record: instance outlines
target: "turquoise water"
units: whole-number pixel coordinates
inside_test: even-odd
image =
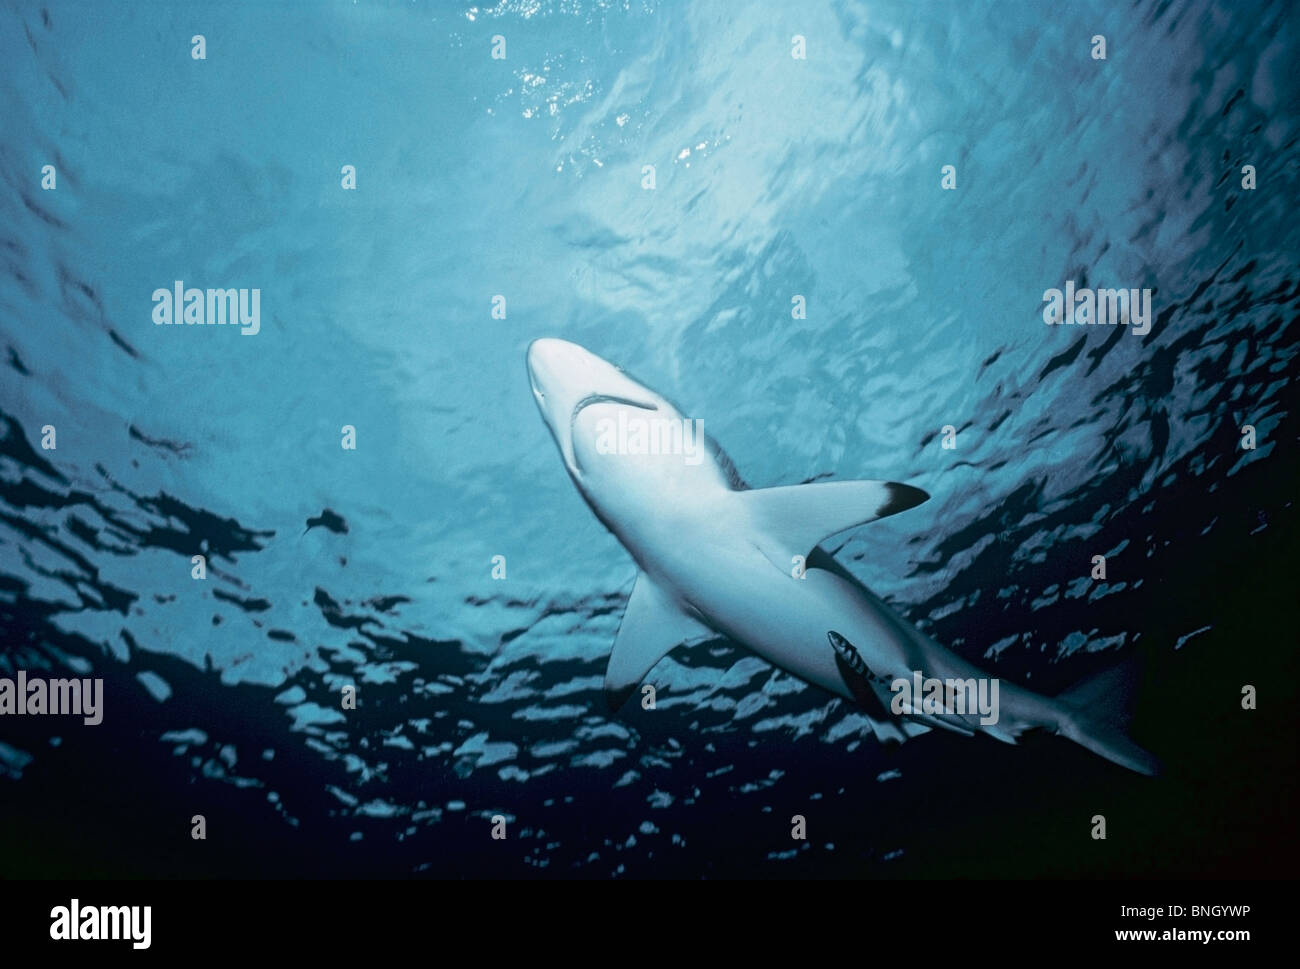
[[[1269,777],[1278,707],[1251,726],[1230,718],[1242,684],[1286,671],[1278,582],[1291,557],[1295,483],[1297,23],[1288,4],[560,3],[500,4],[17,4],[0,11],[0,311],[7,362],[1,385],[0,594],[6,630],[0,672],[73,669],[106,678],[105,725],[0,720],[5,820],[51,838],[8,854],[14,872],[560,875],[931,874],[1230,871],[1268,866],[1259,837],[1209,849],[1202,832],[1245,823],[1228,802],[1170,823],[1171,806],[1202,790],[1247,784],[1265,817],[1283,813],[1294,792]],[[934,496],[921,508],[840,537],[832,549],[860,579],[954,651],[1050,694],[1122,655],[1142,654],[1151,698],[1137,724],[1171,776],[1145,783],[1052,740],[1018,750],[934,735],[882,749],[850,708],[722,641],[679,650],[654,669],[658,709],[607,713],[600,682],[635,569],[568,482],[528,391],[523,349],[538,336],[564,336],[617,363],[700,418],[754,488],[831,477],[906,480]],[[1043,291],[1066,284],[1152,290],[1152,331],[1044,326]],[[260,289],[260,330],[154,325],[152,293],[184,285]],[[1055,829],[1102,791],[1128,806],[1144,846],[1099,859]],[[197,861],[183,853],[192,813],[207,813],[224,859]],[[487,838],[495,814],[512,822],[508,852]],[[814,819],[809,843],[788,838],[792,813]],[[1269,632],[1244,643],[1232,631],[1249,620]],[[339,709],[343,686],[358,686],[358,710]],[[1094,554],[1107,555],[1108,579],[1089,578]]]

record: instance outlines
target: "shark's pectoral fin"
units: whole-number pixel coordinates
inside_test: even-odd
[[[921,489],[895,482],[856,480],[852,481],[834,481],[736,492],[736,496],[749,510],[759,533],[778,543],[778,547],[759,546],[766,556],[784,570],[789,569],[791,555],[805,555],[826,537],[856,526],[906,510],[927,501],[930,496]]]
[[[686,613],[643,572],[638,574],[609,661],[604,683],[607,702],[611,710],[618,710],[657,662],[678,645],[688,640],[713,633],[710,629]]]

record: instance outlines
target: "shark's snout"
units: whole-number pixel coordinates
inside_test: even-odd
[[[529,344],[525,355],[531,390],[540,413],[555,439],[567,467],[574,468],[574,459],[571,424],[575,406],[593,392],[593,362],[600,360],[579,345],[558,338],[540,338]]]
[[[590,355],[588,351],[576,344],[557,338],[538,338],[530,343],[527,352],[527,360],[530,373],[537,375],[547,372],[573,368],[582,364]]]
[[[531,392],[545,422],[556,436],[563,452],[567,453],[568,428],[574,404],[590,391],[586,388],[591,382],[591,354],[580,346],[558,338],[542,338],[531,341],[526,352],[526,362]]]
[[[541,338],[531,342],[525,355],[532,390],[539,403],[544,404],[548,395],[555,392],[557,382],[564,374],[573,372],[575,363],[583,352],[581,347],[556,338]]]
[[[596,404],[621,404],[649,411],[658,411],[659,403],[651,392],[624,373],[615,365],[577,344],[559,338],[541,338],[531,342],[525,352],[531,390],[542,417],[554,436],[567,465],[573,468],[576,461],[573,442],[574,426],[580,411],[586,406]],[[585,442],[595,444],[587,428]]]
[[[537,357],[534,353],[534,349],[539,341],[534,341],[529,345],[526,355],[526,367],[532,392],[539,403],[544,403],[545,395],[539,386]]]

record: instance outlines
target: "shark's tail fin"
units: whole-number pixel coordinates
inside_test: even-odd
[[[1063,708],[1060,723],[1061,734],[1106,759],[1142,774],[1153,776],[1160,772],[1160,763],[1154,756],[1128,738],[1125,729],[1131,717],[1132,703],[1137,672],[1137,666],[1131,662],[1119,664],[1082,681],[1054,699]]]

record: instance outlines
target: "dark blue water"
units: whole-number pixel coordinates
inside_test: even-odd
[[[0,13],[0,631],[0,674],[103,677],[104,724],[34,716],[0,718],[0,875],[914,876],[1275,874],[1288,871],[1295,802],[1295,576],[1298,104],[1296,16],[1286,3],[764,3],[247,4],[8,4]],[[994,673],[1050,695],[1124,657],[1142,666],[1134,736],[1167,765],[1156,781],[1129,774],[1058,738],[1031,738],[1020,747],[932,734],[883,748],[851,708],[722,640],[677,650],[654,669],[658,708],[607,712],[600,683],[636,570],[571,487],[529,394],[523,348],[542,335],[579,341],[700,417],[754,488],[822,477],[907,480],[934,495],[925,506],[837,538],[836,557],[934,638]],[[261,289],[261,330],[154,325],[151,293],[174,283]],[[1043,291],[1065,285],[1151,289],[1152,329],[1044,326]],[[793,814],[806,816],[808,840],[790,839]],[[194,814],[207,818],[207,841],[189,837]],[[1258,689],[1259,709],[1240,709],[1245,684]],[[1096,813],[1107,816],[1107,841],[1090,838]]]

